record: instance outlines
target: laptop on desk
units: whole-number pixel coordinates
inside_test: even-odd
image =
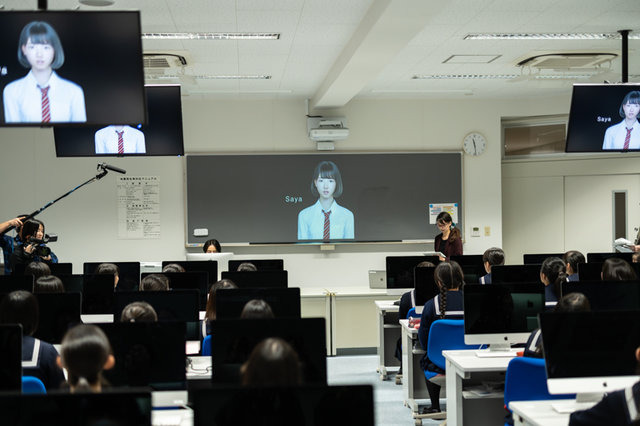
[[[371,289],[386,289],[386,271],[382,270],[368,270],[369,280],[369,285]]]

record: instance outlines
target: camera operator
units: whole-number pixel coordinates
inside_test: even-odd
[[[29,219],[23,223],[20,233],[20,243],[15,249],[11,256],[11,263],[13,274],[17,274],[21,275],[24,271],[25,266],[32,261],[43,262],[49,264],[58,262],[57,257],[46,244],[49,240],[45,233],[44,225],[41,221],[34,219]]]
[[[11,265],[10,267],[11,256],[14,250],[15,242],[16,238],[6,235],[8,229],[12,227],[17,231],[21,228],[23,220],[25,216],[23,215],[0,223],[0,248],[2,248],[4,261],[4,275],[11,275]]]

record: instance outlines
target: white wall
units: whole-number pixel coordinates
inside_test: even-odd
[[[465,254],[482,253],[488,246],[502,246],[502,187],[500,119],[504,117],[567,113],[569,94],[554,99],[514,100],[474,100],[470,98],[443,101],[365,100],[352,102],[343,109],[331,112],[347,116],[351,134],[348,140],[337,143],[337,150],[368,151],[460,150],[463,137],[470,131],[482,132],[489,140],[487,152],[479,158],[464,158],[464,180]],[[161,188],[161,238],[157,240],[118,240],[117,235],[117,206],[115,177],[112,172],[102,180],[83,188],[44,212],[40,217],[46,223],[48,231],[57,233],[61,240],[51,245],[62,261],[74,261],[74,272],[80,273],[82,261],[121,260],[159,261],[185,258],[185,223],[184,159],[156,157],[112,159],[108,162],[127,170],[129,176],[159,176]],[[183,98],[185,148],[187,152],[311,152],[316,148],[306,137],[304,101],[274,100],[211,100],[189,95]],[[32,211],[91,177],[95,173],[96,159],[59,159],[55,157],[52,129],[0,129],[0,144],[3,150],[0,159],[0,192],[4,201],[0,207],[0,217],[5,218]],[[320,252],[319,247],[240,247],[232,250],[243,255],[283,255],[292,282],[306,287],[367,286],[367,269],[384,269],[385,254],[414,253],[431,249],[429,244],[379,245],[340,245],[331,253]],[[490,227],[492,235],[469,238],[471,226]],[[224,191],[224,182],[212,182],[212,188]],[[439,182],[424,183],[435,186]]]

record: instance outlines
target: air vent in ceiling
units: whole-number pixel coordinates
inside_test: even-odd
[[[616,58],[618,55],[614,53],[591,52],[587,53],[553,53],[537,55],[526,58],[517,63],[517,66],[536,68],[542,70],[554,70],[558,71],[575,70],[587,70],[596,68],[604,63],[609,62]]]

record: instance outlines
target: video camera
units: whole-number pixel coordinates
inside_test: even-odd
[[[55,234],[45,234],[42,239],[38,239],[33,237],[29,237],[27,243],[35,246],[34,254],[40,257],[45,257],[51,255],[51,249],[45,245],[50,242],[55,242],[58,240],[58,236]]]

